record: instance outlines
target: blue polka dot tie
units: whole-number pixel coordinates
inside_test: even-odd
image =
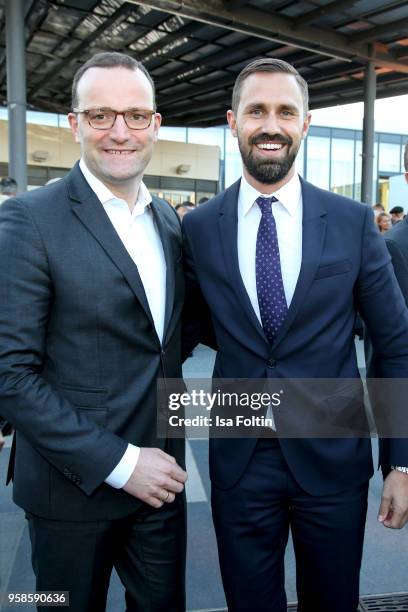
[[[256,287],[262,324],[266,337],[272,346],[278,331],[288,312],[284,289],[281,268],[278,240],[275,220],[272,211],[272,203],[278,200],[274,197],[259,197],[256,201],[261,211],[262,215],[258,230],[256,246]]]

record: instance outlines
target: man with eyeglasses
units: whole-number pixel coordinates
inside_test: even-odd
[[[32,547],[32,559],[37,591],[68,591],[71,612],[104,611],[111,572],[114,566],[125,588],[127,611],[184,611],[185,542],[184,441],[157,439],[156,380],[163,377],[180,378],[180,315],[184,288],[180,256],[180,225],[175,211],[164,201],[151,197],[142,179],[157,139],[161,116],[156,111],[153,81],[143,66],[131,57],[117,53],[100,53],[91,58],[75,73],[72,90],[72,112],[67,116],[76,141],[81,145],[82,157],[64,180],[6,201],[0,211],[1,302],[0,306],[0,400],[3,414],[17,428],[8,475],[14,479],[14,501],[26,511]]]

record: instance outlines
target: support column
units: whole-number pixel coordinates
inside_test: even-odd
[[[361,201],[370,205],[374,204],[373,183],[374,142],[374,107],[376,96],[376,77],[374,60],[369,60],[366,70],[364,81],[364,109],[363,130],[362,153],[362,168],[361,191]]]
[[[8,126],[9,175],[17,181],[19,193],[27,190],[27,155],[26,132],[26,82],[25,49],[24,17],[25,11],[25,0],[5,0],[6,49],[7,65],[7,90]]]

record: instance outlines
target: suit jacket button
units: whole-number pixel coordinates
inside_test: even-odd
[[[275,367],[277,362],[276,361],[274,358],[269,358],[267,362],[267,366],[270,368],[274,368]]]

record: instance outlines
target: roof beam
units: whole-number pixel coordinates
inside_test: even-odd
[[[138,54],[137,59],[142,62],[148,57],[152,54],[161,49],[170,42],[181,37],[189,37],[199,30],[203,26],[199,23],[195,22],[189,22],[183,26],[175,32],[168,33],[162,38],[156,42],[147,47],[144,51]],[[137,39],[131,43],[129,44],[137,44]]]
[[[376,65],[389,67],[395,70],[408,74],[408,63],[395,60],[391,55],[384,51],[374,50],[374,56],[371,46],[367,44],[350,44],[347,36],[331,31],[325,31],[316,27],[306,26],[296,29],[294,20],[280,15],[267,13],[251,8],[244,7],[233,12],[227,9],[220,0],[214,0],[210,3],[203,4],[201,0],[127,0],[133,4],[148,6],[154,9],[181,16],[225,29],[303,49],[323,55],[349,61],[354,58],[359,58],[365,61],[373,59]]]
[[[348,37],[352,45],[355,41],[362,42],[372,41],[385,35],[395,33],[401,38],[402,35],[401,30],[408,27],[408,18],[405,18],[386,24],[358,32]]]
[[[294,27],[297,28],[308,23],[310,23],[321,17],[340,12],[356,4],[356,0],[341,0],[339,1],[335,1],[323,6],[321,6],[308,12],[304,14],[300,17],[295,18],[295,22]]]
[[[168,85],[173,85],[176,79],[187,71],[188,72],[202,68],[206,70],[207,72],[213,68],[223,70],[225,66],[218,66],[213,63],[223,59],[229,66],[228,57],[228,50],[224,48],[202,58],[202,59],[191,62],[186,62],[183,67],[169,73],[166,77],[155,79],[157,89],[163,89]],[[246,50],[242,49],[242,53],[241,60],[244,60],[246,56]],[[199,74],[192,74],[191,77],[192,79]],[[236,61],[240,61],[238,58]],[[153,75],[154,77],[154,70]]]
[[[92,33],[66,57],[45,74],[32,88],[30,94],[31,96],[35,96],[36,92],[40,90],[44,85],[48,84],[51,79],[62,71],[67,65],[87,48],[95,40],[104,32],[108,29],[120,18],[128,15],[132,11],[132,7],[127,3],[121,6]]]
[[[220,107],[224,105],[225,113],[229,106],[229,102],[227,96],[224,94],[216,96],[210,98],[212,99],[199,100],[191,99],[194,97],[192,95],[189,100],[186,104],[174,108],[170,108],[167,112],[163,111],[164,117],[173,117],[185,114],[187,112],[191,111],[191,107],[208,109],[214,106],[217,107],[217,112],[220,112]]]
[[[408,57],[408,46],[403,47],[399,48],[393,52],[396,59],[405,58],[403,57]]]
[[[226,89],[235,83],[236,77],[228,75],[224,77],[203,82],[199,84],[189,83],[194,89],[192,94],[193,98],[212,91],[216,91],[222,89]],[[159,95],[158,97],[160,108],[165,108],[169,105],[180,100],[185,100],[188,95],[185,91],[171,96],[164,94]]]
[[[223,125],[227,125],[227,120],[226,113],[214,112],[209,111],[208,113],[200,116],[199,114],[187,116],[188,118],[189,125],[199,123],[205,125],[209,122],[213,122],[213,124]]]
[[[358,90],[363,91],[363,80],[350,78],[348,84],[343,84],[337,88],[335,84],[329,85],[326,84],[319,88],[318,84],[309,88],[309,94],[312,99],[328,95],[332,95],[335,93],[340,97],[342,93],[352,92]],[[400,82],[406,82],[406,78],[391,74],[377,75],[377,85],[379,88],[386,85],[390,85]],[[362,94],[359,100],[363,99]]]

